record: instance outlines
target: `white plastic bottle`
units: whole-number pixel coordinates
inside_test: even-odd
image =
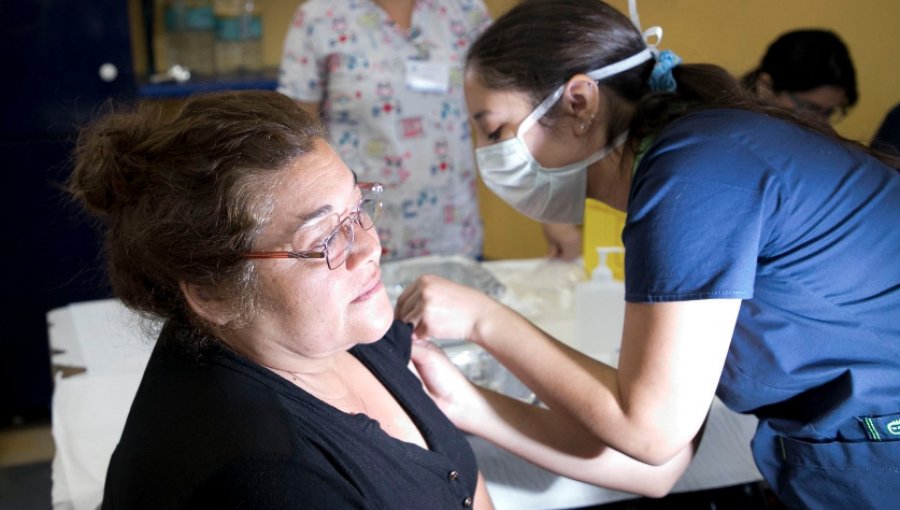
[[[599,260],[589,279],[576,284],[575,292],[576,322],[574,347],[587,355],[604,362],[617,365],[623,327],[625,304],[625,291],[623,283],[614,279],[612,272],[606,263],[607,255],[613,252],[624,252],[623,248],[608,246],[596,246]]]

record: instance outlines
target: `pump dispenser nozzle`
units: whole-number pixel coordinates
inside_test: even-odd
[[[613,280],[613,274],[607,263],[607,256],[611,253],[624,253],[624,248],[615,246],[597,246],[596,249],[598,256],[598,263],[591,273],[591,280],[598,280],[609,281]]]

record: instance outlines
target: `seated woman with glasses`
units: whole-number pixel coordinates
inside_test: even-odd
[[[818,29],[793,30],[783,34],[771,43],[757,68],[742,77],[743,84],[762,98],[820,121],[835,123],[845,116],[848,109],[856,104],[858,98],[855,69],[847,47],[837,34],[831,31]]]
[[[172,117],[149,105],[103,117],[80,133],[69,190],[104,226],[110,278],[115,292],[129,308],[165,320],[108,469],[102,508],[430,508],[492,507],[467,439],[442,415],[408,367],[411,345],[410,329],[393,319],[393,310],[380,279],[381,244],[373,228],[381,209],[381,185],[359,182],[328,144],[321,126],[288,98],[274,92],[246,91],[193,96]]]

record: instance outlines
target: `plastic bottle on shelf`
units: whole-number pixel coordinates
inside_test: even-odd
[[[215,62],[217,73],[224,74],[259,71],[262,67],[262,25],[261,18],[254,1],[250,0],[215,0],[214,6],[215,24]]]
[[[166,37],[167,60],[170,67],[177,65],[187,69],[192,75],[209,76],[215,74],[214,55],[215,34],[214,29],[214,20],[211,0],[170,0],[165,3],[164,16],[164,21]]]
[[[596,250],[600,261],[592,271],[590,279],[576,283],[575,292],[576,322],[574,347],[587,355],[604,362],[617,365],[624,320],[625,298],[624,284],[614,279],[613,274],[607,263],[607,256],[611,253],[624,253],[623,247],[607,246],[597,246]]]

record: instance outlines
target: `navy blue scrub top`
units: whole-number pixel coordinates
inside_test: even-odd
[[[900,258],[900,174],[870,156],[827,137],[777,119],[745,111],[720,109],[688,114],[662,130],[637,165],[630,195],[623,241],[626,248],[626,300],[646,303],[719,298],[743,300],[717,394],[730,409],[759,416],[760,426],[753,447],[759,469],[788,505],[834,507],[835,498],[866,491],[857,479],[880,472],[889,491],[875,494],[900,494]],[[831,489],[813,488],[834,472],[852,479]]]

